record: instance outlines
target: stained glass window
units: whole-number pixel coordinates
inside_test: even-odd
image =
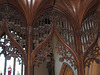
[[[3,54],[1,54],[0,57],[0,70],[2,74],[3,75],[4,75],[4,68],[5,58]],[[0,50],[1,52],[1,48],[0,46]]]
[[[14,46],[11,42],[7,35],[4,33],[2,37],[0,39],[0,74],[5,75],[24,75],[24,65],[22,61],[23,61],[20,56],[22,55],[17,53],[19,53],[19,52],[17,48],[17,47]]]
[[[23,63],[21,64],[19,63],[18,58],[11,57],[11,59],[10,60],[6,60],[5,62],[5,59],[4,54],[1,54],[0,57],[0,75],[2,72],[2,75],[20,75],[24,75],[24,64]],[[15,61],[15,66],[14,64]],[[15,59],[15,60],[14,61],[14,59]],[[6,68],[6,69],[5,70],[5,68]],[[5,72],[5,73],[4,74],[4,72]],[[10,73],[11,73],[12,74],[10,74]]]

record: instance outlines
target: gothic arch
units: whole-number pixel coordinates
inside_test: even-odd
[[[0,5],[0,10],[1,16],[0,14],[1,18],[1,25],[0,23],[2,33],[1,34],[1,38],[3,33],[4,33],[8,36],[13,45],[17,47],[19,52],[20,52],[23,57],[23,61],[24,61],[26,65],[26,55],[25,50],[24,52],[22,45],[21,47],[21,43],[18,43],[19,39],[20,39],[20,35],[18,35],[18,31],[16,31],[17,26],[18,27],[20,31],[21,27],[19,26],[22,24],[18,23],[20,22],[23,22],[24,24],[23,17],[22,20],[19,19],[21,19],[21,18],[21,17],[17,11],[9,6],[9,4],[4,4]],[[20,20],[21,21],[18,22],[17,20],[19,20]]]
[[[64,23],[64,25],[62,20],[60,22],[60,18],[62,19],[62,15],[60,15],[60,13],[54,10],[52,12],[48,12],[43,14],[44,15],[41,15],[39,19],[40,21],[37,20],[37,22],[39,22],[39,24],[40,25],[35,27],[37,27],[41,26],[41,25],[43,22],[44,26],[43,28],[41,27],[43,32],[46,32],[44,31],[43,30],[45,27],[46,20],[48,17],[48,22],[50,21],[50,23],[46,23],[48,24],[46,25],[51,24],[52,26],[52,28],[49,32],[49,34],[45,34],[49,37],[46,37],[44,41],[42,43],[38,43],[40,44],[34,49],[32,54],[30,55],[32,55],[31,60],[31,65],[38,65],[40,64],[47,59],[47,60],[51,57],[47,57],[52,53],[52,41],[51,41],[53,33],[55,33],[55,35],[56,35],[59,42],[57,43],[61,45],[58,45],[57,46],[58,49],[59,47],[60,46],[64,47],[60,49],[62,50],[60,51],[65,51],[64,54],[62,53],[58,53],[63,57],[59,58],[61,59],[61,63],[65,58],[65,60],[69,60],[74,67],[78,69],[77,64],[79,67],[79,62],[78,64],[79,60],[77,54],[75,50],[75,43],[73,42],[74,45],[73,45],[70,47],[67,42],[71,43],[70,42],[70,41],[65,40],[67,39],[66,37],[62,37],[61,35],[62,34],[63,36],[63,32],[56,28],[57,27],[56,23],[59,22],[58,27],[59,28],[60,26],[60,28],[62,27],[63,29],[63,26],[67,26],[69,27],[65,27],[66,34],[67,33],[70,35],[68,36],[69,35],[64,34],[64,35],[69,37],[69,40],[73,41],[75,41],[74,40],[74,35],[73,30],[70,25],[70,23]],[[64,21],[67,22],[67,20],[65,17]],[[38,31],[35,31],[36,33],[40,30],[38,27]],[[70,37],[71,34],[73,37],[73,40],[72,39],[72,37]],[[41,38],[42,37],[38,37],[37,39]],[[42,22],[42,20],[45,20],[45,21]],[[36,25],[38,25],[38,23],[36,23]],[[33,33],[34,35],[34,31],[33,29]],[[68,53],[71,55],[66,54]],[[36,29],[34,28],[35,26],[32,28]],[[70,33],[71,30],[72,33]],[[59,52],[59,48],[58,50],[58,52]],[[59,34],[60,32],[61,34]],[[39,36],[38,34],[37,36]],[[36,37],[35,35],[34,37]],[[68,30],[69,28],[69,31]],[[48,46],[49,45],[51,46]],[[45,53],[46,52],[48,53]]]
[[[64,63],[63,63],[60,71],[60,75],[75,75],[72,69],[68,64]]]

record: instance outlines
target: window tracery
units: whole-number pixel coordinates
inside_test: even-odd
[[[11,41],[14,39],[23,49],[24,51],[26,45],[29,46],[25,49],[27,50],[25,56],[26,54],[26,64],[28,64],[30,65],[26,65],[26,75],[28,72],[28,74],[32,73],[29,71],[31,70],[30,66],[31,66],[29,63],[31,62],[30,57],[31,59],[31,47],[32,49],[31,43],[31,39],[34,39],[32,40],[33,44],[33,52],[37,50],[36,49],[42,45],[42,46],[37,54],[35,58],[40,56],[37,55],[46,56],[43,53],[44,50],[46,54],[51,53],[47,50],[50,47],[45,45],[48,45],[46,44],[44,45],[45,40],[49,37],[49,35],[53,29],[54,27],[54,31],[56,35],[57,33],[59,37],[60,39],[60,45],[57,46],[59,55],[64,56],[59,59],[61,60],[62,62],[65,57],[67,61],[68,61],[73,65],[75,65],[74,62],[77,62],[74,56],[73,55],[75,54],[71,54],[71,51],[73,52],[76,51],[75,48],[75,43],[76,45],[76,49],[78,49],[76,54],[76,56],[78,52],[79,58],[79,75],[80,75],[82,71],[84,75],[84,70],[83,63],[84,62],[80,62],[84,60],[82,58],[85,57],[81,55],[81,47],[78,47],[82,42],[82,47],[83,53],[86,52],[89,47],[95,43],[98,33],[97,32],[98,28],[96,24],[94,23],[94,19],[90,17],[86,19],[83,23],[82,28],[80,32],[82,33],[81,37],[81,40],[80,40],[76,39],[78,38],[80,39],[80,37],[77,37],[77,32],[75,38],[76,40],[74,40],[74,34],[73,29],[70,23],[73,18],[73,24],[74,22],[78,27],[81,22],[83,18],[87,16],[87,14],[92,13],[90,12],[95,12],[98,7],[99,3],[97,2],[100,0],[94,1],[96,0],[81,1],[77,0],[73,2],[74,1],[62,0],[58,1],[54,0],[50,0],[50,3],[49,0],[37,0],[39,1],[33,0],[1,0],[0,3],[6,2],[10,4],[9,6],[7,5],[2,6],[0,9],[0,38],[3,31],[2,28],[3,23],[2,22],[5,18],[7,19],[7,23],[8,29],[11,35],[12,39],[6,40],[6,35],[5,33],[4,42],[2,40],[0,46],[0,53],[6,54],[8,53],[7,57],[8,57],[9,60],[12,57],[10,56],[17,57],[22,57],[22,54],[18,51],[20,51],[19,48],[16,47],[15,42]],[[41,15],[37,21],[36,25],[33,26],[35,27],[31,27],[33,30],[33,34],[28,38],[27,39],[26,36],[27,32],[25,32],[27,27],[26,27],[22,18],[18,14],[18,12],[11,8],[10,9],[10,5],[14,5],[17,9],[23,13],[25,17],[28,22],[26,23],[29,23],[36,19],[34,16],[36,13],[36,16],[39,16],[42,11],[50,10],[47,8],[60,10],[69,16],[68,18],[70,18],[70,22],[68,21],[69,19],[66,19],[65,16],[60,13],[53,11]],[[86,60],[88,62],[85,64],[87,65],[89,61],[91,61],[96,55],[100,54],[97,51],[98,48],[96,46],[96,51],[92,50],[92,53],[90,50],[90,53]],[[73,49],[64,48],[68,45]],[[54,22],[54,25],[52,25],[52,22]],[[3,39],[4,34],[3,33],[2,37]],[[46,60],[47,59],[43,59],[42,61]],[[84,9],[80,9],[83,7],[84,7]],[[36,60],[40,60],[42,59],[38,59]],[[28,66],[28,70],[27,72],[27,68]],[[30,37],[33,36],[33,38]],[[62,42],[63,45],[61,45]],[[80,65],[82,63],[82,66]],[[51,54],[52,56],[52,51]],[[97,59],[96,61],[98,62]],[[81,69],[83,66],[82,70]],[[52,20],[51,18],[52,16]],[[6,30],[4,31],[6,32]],[[74,42],[76,41],[76,43]],[[79,42],[81,41],[81,43]],[[48,48],[46,48],[47,46]],[[71,50],[75,50],[73,51]],[[95,55],[93,54],[97,54]],[[92,56],[94,55],[94,57]],[[16,60],[18,60],[17,58]],[[46,6],[48,7],[45,7]],[[57,32],[56,31],[57,29]],[[29,32],[30,34],[30,31]],[[8,39],[8,36],[7,37]],[[26,39],[26,42],[25,40]],[[29,44],[26,44],[27,43]],[[7,51],[4,51],[5,50]]]
[[[26,43],[25,41],[26,35],[25,24],[23,19],[21,19],[21,17],[18,13],[17,11],[12,8],[7,4],[3,4],[5,5],[0,5],[0,29],[2,32],[0,35],[0,58],[3,54],[5,56],[1,59],[4,60],[2,59],[6,60],[4,62],[4,66],[1,66],[0,64],[0,67],[3,67],[2,70],[3,73],[1,74],[6,75],[8,74],[8,68],[10,64],[12,69],[11,74],[13,75],[17,74],[18,69],[21,70],[19,71],[21,75],[25,74],[24,73],[24,58],[22,53],[20,49],[19,51],[19,48],[15,45],[13,41],[11,41],[13,36],[13,39],[19,43],[21,46],[22,44],[22,46],[25,51],[25,47]],[[3,27],[7,27],[8,28],[5,28]],[[10,38],[8,37],[9,35],[10,37]],[[5,22],[5,26],[4,25]],[[3,30],[4,29],[6,30]],[[21,67],[18,67],[19,66]],[[10,71],[9,72],[10,74]]]
[[[1,54],[0,57],[0,64],[2,64],[2,68],[1,66],[0,70],[2,74],[3,75],[4,75],[4,67],[5,59],[3,54]],[[0,49],[1,51],[1,46]]]
[[[33,39],[34,44],[33,42],[33,44],[35,47],[34,43],[36,43],[36,39],[38,43],[39,43],[39,40],[41,44],[43,44],[43,41],[46,40],[46,37],[47,39],[49,34],[55,26],[55,29],[56,27],[57,33],[55,31],[55,34],[59,34],[59,35],[66,44],[67,45],[68,45],[75,50],[75,46],[74,35],[73,29],[70,24],[68,20],[62,15],[60,13],[53,10],[53,11],[45,13],[44,14],[40,16],[35,25],[33,28],[34,29],[33,32],[33,36],[34,34]],[[51,58],[52,57],[47,58],[49,57],[47,56],[51,56],[53,53],[52,43],[53,44],[51,41],[51,46],[48,46],[48,44],[50,41],[49,39],[48,43],[47,43],[41,47],[35,55],[34,60],[33,58],[33,62],[34,64],[32,65],[36,65],[39,66],[39,64],[43,63],[43,62],[48,60],[48,62]],[[58,54],[62,56],[62,57],[58,59],[63,62],[65,58],[66,60],[72,67],[76,69],[77,67],[77,62],[75,58],[71,52],[70,49],[69,49],[65,46],[62,45],[61,42],[58,42],[57,46],[58,52]],[[43,37],[44,39],[42,41],[40,41],[41,37]],[[45,35],[47,35],[45,38],[44,38],[44,34]],[[59,47],[63,47],[64,48],[59,48]],[[40,45],[38,44],[36,44],[36,45]],[[50,38],[52,38],[51,36]],[[56,25],[53,25],[54,24]]]
[[[43,42],[48,36],[52,30],[53,28],[53,26],[51,22],[50,16],[50,12],[48,12],[40,16],[35,25],[33,28],[33,50]]]
[[[21,53],[16,46],[14,46],[6,34],[5,33],[2,37],[1,39],[0,37],[0,45],[1,47],[0,54],[4,54],[7,59],[10,60],[11,57],[14,57],[18,59],[20,65],[22,62],[23,64],[22,60],[23,62],[23,58]]]
[[[58,12],[57,13],[54,9],[53,11],[45,13],[42,15],[41,15],[33,28],[34,28],[33,33],[33,39],[34,39],[36,39],[34,40],[33,41],[34,46],[36,46],[35,42],[36,43],[37,43],[38,46],[40,40],[40,42],[42,42],[44,41],[42,40],[46,38],[41,38],[41,35],[43,37],[47,37],[49,34],[52,28],[53,28],[52,23],[54,23],[56,28],[57,28],[57,31],[62,39],[66,42],[65,43],[75,50],[75,45],[74,34],[73,29],[70,24],[68,20],[65,18],[67,17],[65,17]],[[39,42],[38,40],[36,41],[34,41],[37,39],[35,38],[39,38]]]
[[[83,53],[86,52],[87,49],[93,44],[97,37],[98,33],[98,26],[95,22],[95,15],[96,14],[92,15],[85,19],[83,23],[82,23],[81,36],[81,40]]]
[[[94,60],[95,61],[97,62],[95,63],[100,63],[100,58],[98,58],[100,55],[100,48],[97,43],[96,44],[89,53],[86,57],[84,61],[84,65],[90,67],[90,66]]]
[[[100,37],[98,35],[98,39],[95,45],[94,44],[94,48],[93,46],[90,52],[87,53],[89,54],[85,57],[84,58],[84,63],[85,67],[88,66],[86,67],[90,67],[90,66],[95,60],[96,63],[100,63],[100,43],[99,45],[100,41]]]
[[[72,67],[74,67],[74,69],[77,69],[77,62],[75,58],[72,54],[70,50],[65,46],[63,45],[58,41],[56,47],[58,51],[58,54],[62,56],[59,58],[60,63],[61,61],[62,63],[65,59],[67,63]]]
[[[57,31],[62,39],[63,39],[65,43],[71,47],[75,52],[76,50],[75,45],[74,34],[73,29],[70,23],[66,17],[60,13],[55,11],[52,12],[54,13],[52,13],[55,20],[55,25],[57,29]]]
[[[34,59],[33,60],[33,65],[38,66],[45,61],[48,62],[50,62],[52,57],[53,51],[52,40],[49,40],[49,42],[40,48],[36,54]]]
[[[2,55],[4,55],[3,59],[2,60],[6,60],[4,61],[5,62],[5,68],[4,68],[4,66],[0,66],[3,67],[2,69],[4,72],[3,73],[4,75],[7,75],[8,74],[8,68],[10,64],[12,68],[14,68],[16,66],[16,68],[18,68],[18,64],[20,65],[24,64],[23,62],[24,62],[24,59],[20,51],[18,49],[16,46],[13,45],[13,44],[5,33],[3,33],[2,37],[0,38],[0,58]],[[17,69],[12,69],[12,71],[11,74],[13,74],[13,71],[16,71]],[[15,61],[15,63],[19,63],[15,65],[13,65]],[[21,67],[19,67],[19,69],[21,69]],[[21,70],[19,71],[22,72]],[[16,59],[16,60],[13,60]],[[6,68],[6,69],[5,69]],[[15,72],[14,72],[15,73]],[[23,74],[22,75],[23,75]]]
[[[13,36],[13,39],[17,41],[23,48],[25,50],[26,41],[25,43],[26,39],[25,41],[26,37],[26,27],[23,19],[21,19],[21,17],[18,13],[17,11],[12,8],[11,8],[7,5],[2,5],[0,8],[1,11],[0,12],[2,16],[1,17],[1,21],[3,21],[6,17],[7,21],[7,26],[9,30],[9,33],[10,31],[12,38]]]

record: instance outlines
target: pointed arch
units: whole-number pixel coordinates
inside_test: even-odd
[[[61,68],[60,73],[59,75],[75,75],[72,69],[67,63],[63,63]]]

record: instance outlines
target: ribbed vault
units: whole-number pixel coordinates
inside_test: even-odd
[[[90,53],[88,52],[92,53],[91,51],[94,45],[96,44],[98,36],[100,33],[100,27],[98,27],[98,24],[100,24],[100,18],[94,16],[100,16],[100,4],[99,0],[0,0],[0,5],[1,3],[0,10],[0,37],[2,38],[7,35],[8,38],[6,38],[9,42],[9,40],[14,44],[13,48],[15,48],[15,51],[19,51],[23,57],[23,58],[25,61],[25,74],[28,75],[32,75],[33,67],[34,64],[38,65],[39,64],[45,60],[48,61],[51,56],[52,58],[52,44],[51,40],[54,33],[55,33],[56,36],[59,44],[57,46],[59,53],[62,57],[60,59],[62,62],[64,59],[69,60],[72,65],[75,65],[75,69],[76,67],[78,71],[78,75],[84,75],[84,57],[85,57]],[[5,31],[5,33],[7,34],[3,35]],[[4,5],[4,6],[2,5],[3,3]],[[98,31],[99,28],[99,33]]]

